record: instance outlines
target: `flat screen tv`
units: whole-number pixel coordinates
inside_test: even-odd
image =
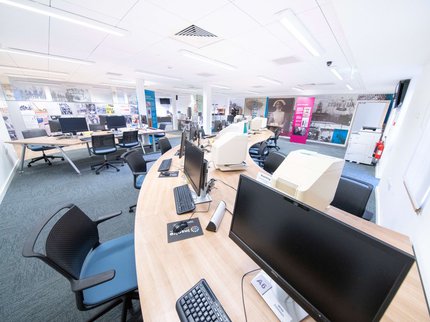
[[[410,83],[410,79],[400,80],[396,87],[394,96],[393,101],[394,99],[394,108],[397,108],[402,106],[408,87]]]
[[[165,105],[170,105],[170,98],[160,98],[159,101],[160,99],[160,104]]]
[[[317,321],[379,321],[415,261],[414,257],[328,215],[312,208],[248,177],[241,175],[238,188],[229,236],[248,255],[294,300]]]

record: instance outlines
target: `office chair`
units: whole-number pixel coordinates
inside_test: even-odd
[[[105,125],[100,124],[96,123],[97,124],[89,124],[89,127],[90,131],[96,132],[97,131],[104,131],[106,130]]]
[[[130,149],[134,147],[139,146],[140,144],[138,137],[138,130],[134,130],[132,131],[125,131],[124,130],[122,139],[119,140],[119,142],[118,146],[122,148],[125,148]]]
[[[373,213],[366,211],[366,206],[368,202],[370,196],[374,186],[361,180],[341,175],[338,186],[333,200],[330,204],[333,206],[354,215],[370,221],[373,217]]]
[[[144,158],[143,152],[138,150],[132,150],[124,153],[121,157],[129,167],[132,172],[133,176],[133,180],[134,188],[140,190],[144,179],[147,172],[147,163],[157,161],[155,160],[146,161]],[[135,208],[136,204],[129,207],[129,212],[133,212],[133,208]]]
[[[160,148],[161,152],[161,154],[163,154],[168,151],[172,148],[170,143],[168,139],[167,138],[163,138],[161,139],[160,139],[158,143],[159,143]]]
[[[28,162],[27,166],[30,167],[32,166],[30,165],[40,160],[43,160],[51,166],[52,164],[50,160],[48,159],[54,159],[58,158],[64,161],[64,158],[61,156],[46,155],[44,151],[55,149],[55,147],[40,145],[32,144],[27,145],[27,147],[31,150],[37,152],[42,152],[42,156],[34,158],[32,158],[30,162]],[[33,138],[38,137],[47,136],[47,133],[45,129],[31,129],[27,130],[23,130],[22,133],[24,139],[29,138]]]
[[[103,155],[104,161],[100,163],[91,165],[91,170],[96,170],[97,176],[103,168],[107,168],[111,167],[115,168],[117,172],[121,170],[112,164],[119,161],[107,161],[107,154],[113,153],[117,151],[117,146],[116,148],[114,134],[104,134],[102,135],[92,135],[91,139],[92,141],[92,146],[93,154],[98,155]],[[123,164],[122,159],[120,162]],[[97,169],[94,168],[97,167]]]
[[[249,153],[251,157],[256,163],[260,165],[260,166],[264,164],[264,161],[267,156],[269,152],[269,150],[267,146],[267,142],[265,141],[264,141],[259,144],[258,148],[253,148],[252,146],[249,150]]]
[[[158,127],[158,129],[163,130],[165,130],[166,126],[166,124],[162,123],[160,123]],[[165,137],[165,133],[157,133],[159,134],[155,134],[156,139],[157,138],[160,138]]]
[[[98,225],[105,221],[118,216],[121,212],[105,216],[93,221],[75,205],[68,204],[40,223],[29,235],[24,245],[22,253],[23,257],[34,257],[41,260],[65,277],[70,283],[75,296],[77,307],[80,311],[86,311],[108,303],[109,305],[89,320],[94,321],[115,307],[122,303],[122,321],[126,321],[127,310],[133,307],[131,301],[139,299],[135,264],[134,247],[134,234],[129,234],[100,244]],[[39,237],[47,224],[52,224],[54,216],[59,218],[50,229],[46,239]],[[43,252],[36,252],[34,248],[37,241],[44,247]]]
[[[274,152],[269,152],[263,163],[263,169],[271,174],[273,174],[279,166],[284,160],[286,156],[286,155],[277,151],[272,151]]]
[[[268,148],[271,149],[276,149],[278,152],[280,149],[280,148],[277,144],[277,142],[279,138],[281,131],[281,127],[280,129],[279,127],[275,129],[274,134],[273,136],[272,136],[267,140],[268,144]]]

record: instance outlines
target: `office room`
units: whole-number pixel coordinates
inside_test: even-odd
[[[428,166],[430,119],[430,46],[428,42],[430,6],[429,1],[279,0],[255,1],[237,0],[187,1],[159,0],[91,1],[71,0],[0,0],[0,259],[0,320],[5,321],[322,321],[429,321],[430,257],[428,252],[430,219],[430,171]]]

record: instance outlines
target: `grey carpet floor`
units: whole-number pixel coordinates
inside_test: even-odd
[[[90,170],[90,164],[99,162],[100,158],[96,156],[89,158],[86,149],[72,151],[68,153],[82,172],[79,177],[66,161],[55,160],[51,167],[39,162],[30,168],[26,168],[24,174],[16,174],[0,206],[0,321],[85,321],[99,309],[83,312],[77,310],[74,296],[66,279],[38,259],[23,258],[21,254],[23,244],[29,232],[38,222],[66,204],[73,203],[77,205],[87,214],[94,219],[102,215],[121,210],[124,214],[99,226],[102,241],[111,239],[132,232],[134,228],[134,213],[128,213],[128,207],[136,203],[138,191],[133,188],[132,174],[127,166],[121,167],[120,172],[110,170],[104,171],[99,175]],[[343,173],[375,184],[374,168],[355,164],[346,163]],[[342,158],[346,149],[318,144],[307,144],[305,148]],[[282,139],[278,141],[282,152],[287,154],[291,150],[305,147]],[[120,308],[116,308],[99,321],[119,321],[121,312]],[[178,133],[168,134],[172,146],[179,144]],[[131,316],[128,321],[140,321],[140,318]],[[372,209],[372,205],[369,201],[368,208]],[[139,308],[136,302],[135,309]]]

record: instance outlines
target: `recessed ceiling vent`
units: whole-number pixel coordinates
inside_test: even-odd
[[[192,25],[175,34],[177,36],[185,36],[204,37],[217,37],[217,36],[195,25]]]
[[[192,25],[178,32],[171,37],[174,39],[186,43],[194,47],[198,48],[202,48],[209,45],[221,40],[221,39],[214,34],[199,27],[195,25]]]

